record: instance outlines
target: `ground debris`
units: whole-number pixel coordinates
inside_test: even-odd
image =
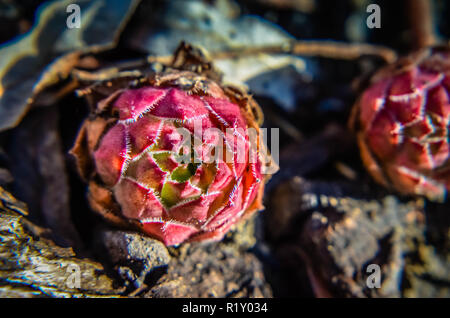
[[[110,297],[119,296],[120,291],[113,286],[113,281],[104,273],[104,269],[100,264],[88,259],[78,259],[71,248],[62,248],[56,245],[51,241],[39,236],[46,231],[38,227],[26,220],[24,216],[27,212],[24,204],[18,201],[2,188],[0,188],[0,297],[97,297],[106,296]]]
[[[139,233],[108,229],[101,229],[97,231],[99,250],[104,251],[108,259],[124,282],[124,286],[132,289],[131,293],[146,288],[146,284],[150,284],[156,280],[167,271],[167,267],[170,261],[170,256],[164,244],[161,242]]]
[[[184,244],[177,248],[169,248],[172,256],[166,275],[162,276],[158,281],[144,296],[148,297],[226,297],[239,298],[272,297],[272,291],[265,279],[263,272],[262,264],[258,259],[249,249],[250,245],[254,242],[254,219],[238,224],[239,229],[228,234],[223,241],[219,242]]]
[[[276,250],[285,249],[290,252],[278,253],[282,257],[293,258],[297,257],[297,262],[290,261],[292,267],[301,266],[305,267],[316,295],[324,297],[334,296],[347,297],[448,297],[450,293],[450,269],[448,265],[449,254],[440,255],[433,246],[428,243],[425,236],[427,227],[425,203],[423,199],[419,199],[403,202],[391,195],[380,198],[364,198],[345,195],[345,191],[336,184],[312,182],[297,177],[279,186],[273,197],[277,198],[276,205],[280,212],[278,216],[269,214],[270,218],[277,219],[277,231],[271,233],[279,242],[288,237],[287,243],[279,245]],[[380,285],[371,284],[374,271],[371,264],[380,269]],[[292,204],[294,196],[298,201],[296,205]]]

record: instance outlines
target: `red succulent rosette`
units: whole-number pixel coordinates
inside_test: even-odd
[[[450,89],[450,49],[446,47],[436,47],[418,51],[381,70],[373,77],[369,86],[363,93],[355,105],[354,120],[363,162],[376,181],[401,193],[423,195],[434,200],[443,200],[450,185],[449,143]]]
[[[156,74],[137,82],[133,81],[107,89],[105,93],[98,89],[92,95],[95,102],[91,116],[84,122],[72,152],[76,157],[80,172],[89,182],[89,200],[92,208],[115,223],[133,225],[145,233],[162,241],[167,245],[174,245],[190,240],[221,239],[231,226],[244,217],[262,208],[262,199],[265,177],[263,169],[271,158],[253,136],[247,133],[249,129],[259,135],[258,118],[261,112],[251,97],[237,89],[221,86],[207,77],[191,72],[173,70],[166,73]]]

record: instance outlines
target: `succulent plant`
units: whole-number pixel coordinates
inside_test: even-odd
[[[162,241],[167,245],[175,245],[188,240],[218,240],[239,220],[262,208],[262,196],[266,177],[263,173],[263,168],[270,159],[263,146],[252,142],[251,135],[245,133],[251,128],[259,135],[258,118],[260,114],[258,106],[249,95],[235,88],[221,86],[209,78],[193,72],[172,70],[137,81],[132,81],[119,85],[106,86],[92,94],[95,104],[92,114],[84,123],[71,152],[76,158],[81,175],[89,181],[89,201],[92,208],[116,224],[135,226],[145,233]]]
[[[356,131],[362,159],[367,169],[377,182],[405,194],[423,195],[433,200],[443,201],[450,186],[449,136],[450,104],[450,47],[435,47],[418,51],[382,69],[373,76],[369,86],[360,97],[355,106],[353,120]]]

